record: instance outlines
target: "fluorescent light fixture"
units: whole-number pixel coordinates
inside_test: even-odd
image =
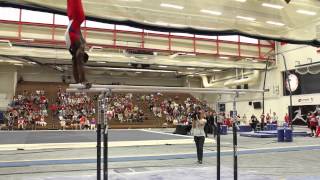
[[[107,62],[103,61],[96,61],[96,63],[101,64],[105,64]]]
[[[182,6],[172,4],[162,3],[159,5],[162,7],[172,8],[181,10],[185,8]]]
[[[278,9],[282,9],[283,7],[283,6],[275,4],[265,3],[263,3],[262,6],[267,7]]]
[[[196,54],[194,53],[188,53],[185,55],[190,56],[196,56]]]
[[[168,26],[169,24],[165,22],[161,21],[157,21],[154,23],[160,25],[164,26]]]
[[[189,70],[195,70],[195,68],[191,67],[186,68]]]
[[[225,56],[221,56],[218,58],[223,59],[231,59],[229,57]]]
[[[242,3],[247,1],[245,0],[235,0],[235,1],[239,2],[243,2]]]
[[[28,38],[23,38],[20,40],[27,41],[32,41],[33,43],[34,39]]]
[[[203,9],[201,9],[200,12],[213,15],[220,15],[223,13],[216,11],[209,10]]]
[[[15,66],[23,66],[23,64],[14,63]]]
[[[166,68],[168,67],[164,65],[160,65],[157,67],[162,68]]]
[[[212,69],[211,71],[215,72],[219,72],[223,70],[217,69]]]
[[[33,64],[34,65],[38,63],[34,62],[28,62],[28,64]]]
[[[284,26],[285,24],[279,22],[271,21],[267,21],[266,23],[279,26]]]
[[[111,70],[115,71],[132,72],[147,72],[164,73],[176,73],[176,71],[170,70],[165,70],[149,69],[144,69],[128,68],[112,67],[98,67],[98,69]],[[97,69],[97,67],[86,67],[89,69]]]
[[[135,72],[137,74],[143,73],[139,71]]]
[[[256,19],[252,17],[238,16],[236,16],[236,18],[250,21],[255,21]]]
[[[310,11],[300,9],[296,11],[296,12],[301,14],[313,16],[317,14],[316,12]]]
[[[4,62],[13,63],[17,63],[17,64],[21,63],[21,61],[11,60],[7,60]]]

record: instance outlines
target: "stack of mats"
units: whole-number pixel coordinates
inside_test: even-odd
[[[247,137],[265,138],[274,138],[278,137],[278,133],[277,130],[273,130],[275,131],[265,131],[249,132],[244,132],[240,133],[240,136]],[[297,136],[303,136],[301,137],[309,136],[310,134],[310,133],[303,131],[293,131],[292,136],[296,137]]]

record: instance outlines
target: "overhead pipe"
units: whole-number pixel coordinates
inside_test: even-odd
[[[218,86],[217,83],[209,83],[208,81],[208,77],[206,75],[202,75],[200,76],[202,80],[203,87],[208,88],[217,87]]]
[[[243,78],[238,80],[230,80],[225,82],[224,85],[226,87],[230,87],[234,86],[247,84],[252,83],[257,83],[260,76],[260,71],[258,70],[254,70],[253,73],[253,75],[247,78]]]

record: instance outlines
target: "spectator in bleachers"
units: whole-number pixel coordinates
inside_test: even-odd
[[[272,124],[277,124],[278,122],[278,117],[276,113],[277,112],[273,112],[272,120]]]
[[[25,129],[27,125],[31,125],[33,130],[34,128],[35,130],[35,124],[43,126],[46,125],[45,119],[48,115],[48,100],[45,95],[45,92],[42,90],[37,90],[34,92],[30,93],[25,90],[24,89],[23,93],[19,94],[16,96],[14,96],[12,102],[8,105],[11,107],[7,110],[9,111],[13,114],[13,118],[10,118],[10,129],[12,129],[15,122],[17,123],[19,127],[17,128],[21,129]],[[36,117],[40,114],[42,118],[40,120],[40,116],[38,119],[32,117]],[[41,123],[36,123],[36,121],[39,121],[42,120]]]
[[[265,118],[267,124],[271,124],[272,122],[272,121],[271,117],[269,113],[268,112]]]
[[[23,130],[25,129],[25,121],[23,116],[20,116],[18,120],[18,129]]]
[[[96,121],[95,117],[92,117],[90,123],[90,128],[91,130],[95,130],[96,128]]]
[[[86,123],[86,119],[91,118],[95,115],[94,101],[88,94],[84,93],[78,93],[72,94],[64,92],[61,88],[60,88],[57,93],[57,97],[55,105],[56,107],[59,120],[63,120],[67,123],[65,125],[70,124],[72,128],[77,129],[87,129],[90,127],[90,123]]]

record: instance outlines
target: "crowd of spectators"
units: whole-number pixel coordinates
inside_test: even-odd
[[[19,129],[24,129],[28,126],[35,130],[37,126],[47,126],[46,120],[48,117],[48,108],[52,111],[54,118],[59,120],[62,130],[68,126],[74,129],[89,129],[94,130],[96,127],[96,103],[97,97],[88,95],[87,93],[67,93],[60,88],[57,93],[55,102],[49,106],[48,100],[43,90],[38,90],[34,92],[29,92],[25,91],[13,97],[8,109],[5,113],[8,128],[12,130],[14,125],[17,125]],[[153,117],[148,118],[162,118],[166,120],[166,124],[179,124],[190,125],[192,122],[192,115],[196,109],[200,109],[208,118],[211,111],[206,101],[201,101],[193,97],[187,97],[181,98],[177,95],[164,95],[160,93],[144,94],[136,94],[128,93],[126,94],[116,94],[108,98],[108,103],[105,113],[107,121],[114,120],[123,123],[142,123],[146,119],[144,110]],[[268,113],[257,116],[253,114],[249,119],[245,114],[242,116],[238,115],[236,120],[238,125],[250,125],[255,130],[263,129],[268,124],[277,124],[279,120],[277,115],[274,111],[271,115]],[[318,112],[308,113],[307,120],[307,125],[312,129],[312,134],[316,134],[316,127],[320,125],[320,116]],[[232,127],[233,119],[229,113],[221,113],[219,117],[224,125]],[[289,125],[290,123],[288,113],[284,118],[285,122]]]
[[[119,121],[120,123],[127,122],[131,123],[136,122],[142,123],[144,121],[145,117],[144,113],[141,107],[140,107],[136,104],[133,103],[133,99],[135,98],[132,93],[129,93],[125,94],[118,94],[113,96],[109,98],[109,102],[108,108],[106,113],[107,117],[108,120],[115,119]]]
[[[190,116],[195,108],[197,107],[205,111],[208,111],[208,107],[206,102],[204,101],[202,102],[196,99],[189,97],[184,100],[182,99],[177,95],[171,98],[166,96],[162,96],[164,95],[160,93],[153,93],[155,94],[142,95],[140,98],[143,103],[148,106],[148,108],[153,115],[154,117],[158,117],[160,118],[164,116],[167,124],[187,124],[191,122],[191,120]]]
[[[48,100],[45,94],[45,90],[35,90],[37,91],[33,92],[24,91],[16,96],[14,96],[12,101],[10,103],[8,108],[6,112],[6,119],[8,120],[7,124],[9,129],[12,130],[15,123],[16,124],[17,124],[19,129],[24,129],[28,126],[31,126],[32,129],[36,129],[36,126],[46,126],[47,124],[46,119],[48,116]]]
[[[96,122],[95,111],[96,113],[94,100],[90,96],[85,93],[75,93],[73,94],[65,92],[60,88],[57,93],[57,97],[55,103],[50,106],[51,111],[53,112],[54,116],[58,117],[62,129],[66,129],[66,126],[70,126],[74,129],[95,129]]]

